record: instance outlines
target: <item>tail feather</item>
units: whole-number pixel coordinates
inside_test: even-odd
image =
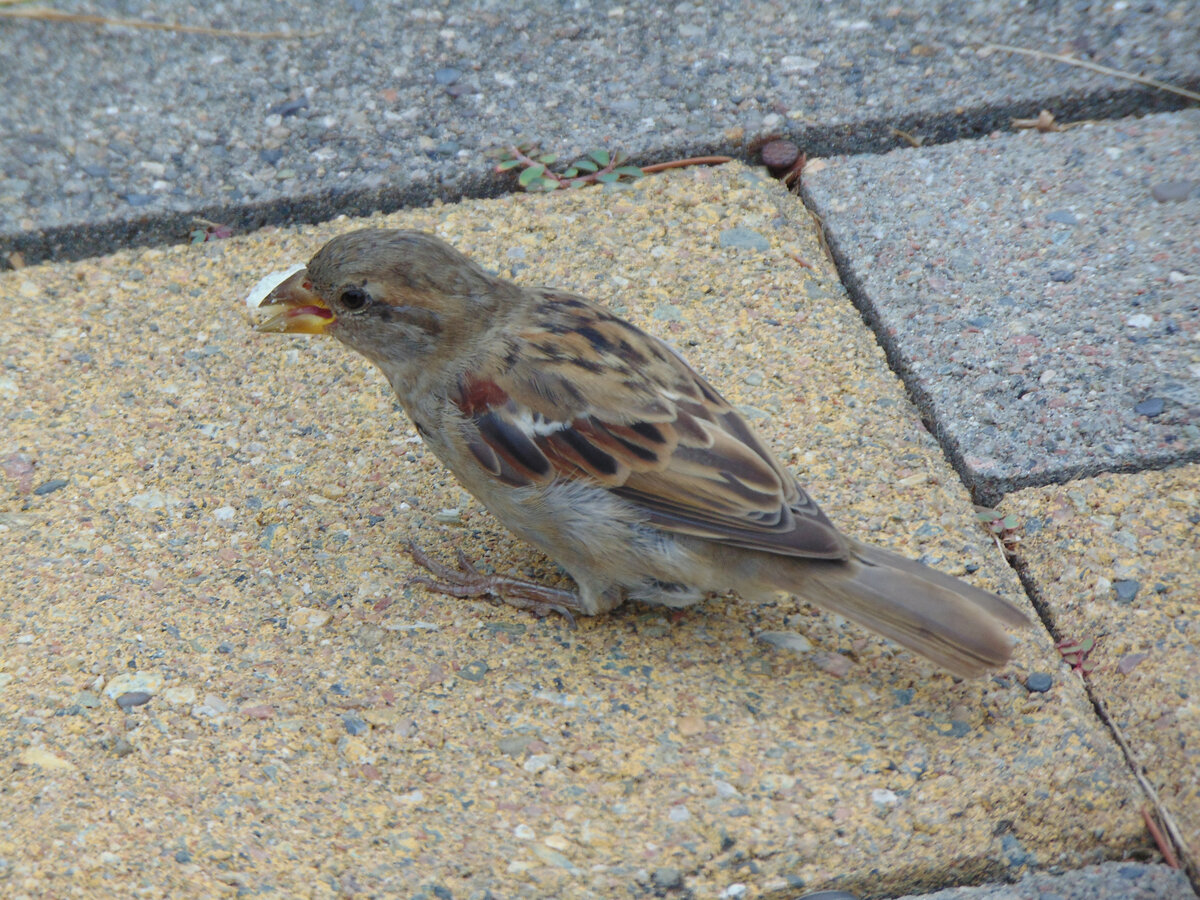
[[[1014,644],[1001,625],[1020,626],[1029,624],[1026,616],[1002,598],[891,552],[856,541],[850,541],[851,561],[841,564],[809,564],[805,573],[811,580],[803,593],[808,599],[876,631],[925,656],[957,675],[974,677],[1007,663]]]

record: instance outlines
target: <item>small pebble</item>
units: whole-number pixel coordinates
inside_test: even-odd
[[[799,148],[793,142],[782,140],[766,143],[761,150],[762,162],[771,169],[782,169],[792,166],[799,156]]]
[[[121,694],[115,698],[115,701],[122,710],[128,711],[138,706],[146,704],[154,696],[150,693],[145,691],[130,691]]]
[[[754,230],[742,227],[735,227],[721,232],[719,236],[719,243],[722,248],[743,249],[764,252],[770,250],[770,244],[766,237]]]
[[[278,115],[284,118],[295,115],[308,106],[308,101],[306,97],[299,97],[284,101],[272,107],[268,110],[268,115]]]
[[[679,887],[682,883],[682,875],[678,869],[669,867],[664,867],[655,870],[652,876],[652,880],[655,886],[662,889],[669,889]]]
[[[1068,210],[1056,210],[1046,214],[1046,220],[1052,222],[1070,225],[1075,225],[1079,224],[1079,220],[1073,213]]]
[[[1045,673],[1032,673],[1027,679],[1025,684],[1028,690],[1032,693],[1042,693],[1047,692],[1052,686],[1053,682],[1052,675]]]
[[[353,736],[357,736],[366,733],[370,728],[369,724],[357,715],[347,714],[342,717],[343,726],[347,733]]]
[[[453,84],[461,78],[462,72],[456,68],[450,67],[444,67],[435,71],[434,76],[436,84],[445,86]]]
[[[58,490],[66,486],[69,482],[65,479],[55,479],[44,482],[33,490],[34,494],[39,496],[48,494]]]
[[[482,681],[489,669],[487,662],[482,660],[476,660],[463,667],[457,674],[461,677],[469,681],[476,682]]]
[[[1190,181],[1169,181],[1156,184],[1150,189],[1153,199],[1160,203],[1171,202],[1180,202],[1188,199],[1197,183]]]
[[[1164,400],[1161,398],[1149,398],[1136,404],[1134,410],[1137,414],[1152,418],[1161,414],[1164,410]]]
[[[1051,281],[1061,283],[1068,283],[1074,280],[1075,276],[1075,271],[1067,269],[1053,270],[1049,274]]]
[[[1140,589],[1140,583],[1135,580],[1118,580],[1113,583],[1113,589],[1119,602],[1126,603],[1131,603],[1136,597]]]

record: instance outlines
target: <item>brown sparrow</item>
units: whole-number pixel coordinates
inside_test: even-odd
[[[459,570],[438,565],[414,547],[414,557],[436,577],[419,580],[456,597],[491,595],[519,607],[596,616],[632,599],[679,608],[731,589],[752,603],[793,593],[873,629],[962,676],[978,675],[1009,660],[1012,644],[1002,625],[1027,625],[1026,616],[1005,600],[948,575],[841,534],[731,405],[669,346],[582,297],[549,288],[523,287],[490,274],[444,242],[428,234],[396,230],[361,230],[332,239],[302,268],[275,286],[261,303],[276,314],[256,328],[263,332],[328,333],[379,366],[426,444],[478,500],[509,529],[559,562],[579,586],[577,593],[475,571],[461,554]]]

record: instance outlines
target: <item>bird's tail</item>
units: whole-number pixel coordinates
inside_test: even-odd
[[[806,565],[803,597],[876,631],[921,654],[959,676],[974,677],[1007,663],[1014,644],[1002,626],[1028,626],[1028,619],[1019,609],[996,595],[881,548],[850,539],[850,562]]]

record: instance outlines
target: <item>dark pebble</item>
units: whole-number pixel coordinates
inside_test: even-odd
[[[1046,216],[1046,220],[1052,222],[1069,225],[1077,225],[1079,222],[1078,218],[1068,210],[1055,210],[1050,212]]]
[[[1052,686],[1053,682],[1052,675],[1045,673],[1033,673],[1027,677],[1026,683],[1027,691],[1041,693],[1047,692]]]
[[[1185,181],[1170,181],[1156,184],[1151,189],[1151,194],[1155,201],[1162,203],[1169,202],[1180,202],[1186,200],[1196,186],[1197,182]]]
[[[134,752],[134,748],[131,742],[124,736],[120,736],[115,741],[113,745],[113,753],[119,758],[123,758],[128,756]]]
[[[1164,400],[1161,398],[1149,398],[1136,404],[1134,410],[1137,414],[1149,417],[1155,417],[1161,414],[1164,410]]]
[[[234,649],[231,643],[223,641],[217,645],[216,652],[224,654],[228,654],[232,653]]]
[[[445,141],[437,145],[432,152],[436,155],[447,156],[456,154],[460,148],[459,143],[452,141]]]
[[[272,149],[265,149],[258,152],[259,159],[264,162],[270,165],[275,165],[281,161],[284,155],[284,150],[277,148]]]
[[[462,72],[456,68],[450,67],[446,67],[435,70],[434,77],[436,83],[444,86],[453,84],[461,78]]]
[[[793,142],[780,140],[769,142],[762,147],[761,154],[763,163],[770,168],[775,169],[787,168],[793,165],[799,156],[799,148]]]
[[[341,696],[345,696],[349,694],[348,690],[342,683],[333,683],[330,687],[330,691],[335,694]]]
[[[278,114],[285,118],[296,114],[308,106],[308,100],[304,97],[299,97],[282,102],[271,107],[268,111],[269,114]]]
[[[130,194],[120,195],[123,200],[132,206],[137,207],[148,205],[155,200],[155,196],[151,194],[135,193],[128,193]]]
[[[33,490],[34,494],[39,496],[48,494],[56,491],[66,486],[69,482],[65,479],[54,479],[44,482]]]
[[[1113,583],[1113,587],[1118,601],[1125,603],[1131,603],[1136,597],[1140,589],[1140,583],[1135,580],[1119,580]]]
[[[107,177],[110,173],[109,167],[102,165],[93,165],[87,164],[80,167],[85,174],[94,177]]]
[[[116,698],[117,705],[123,710],[127,711],[138,706],[146,704],[150,700],[152,696],[149,692],[141,691],[131,691],[123,693]]]
[[[1062,283],[1068,283],[1074,280],[1075,276],[1075,272],[1072,270],[1054,270],[1050,272],[1050,277],[1051,281]]]
[[[458,674],[463,678],[469,681],[476,682],[481,681],[489,670],[488,664],[482,660],[477,660],[468,664],[461,669]]]
[[[182,864],[189,863],[193,860],[191,854],[185,849],[175,851],[174,860]]]
[[[368,515],[368,525],[373,526],[381,523],[385,521],[385,517],[376,515]]]
[[[343,726],[348,733],[355,736],[366,733],[370,727],[366,721],[356,715],[351,714],[347,714],[342,717]]]

